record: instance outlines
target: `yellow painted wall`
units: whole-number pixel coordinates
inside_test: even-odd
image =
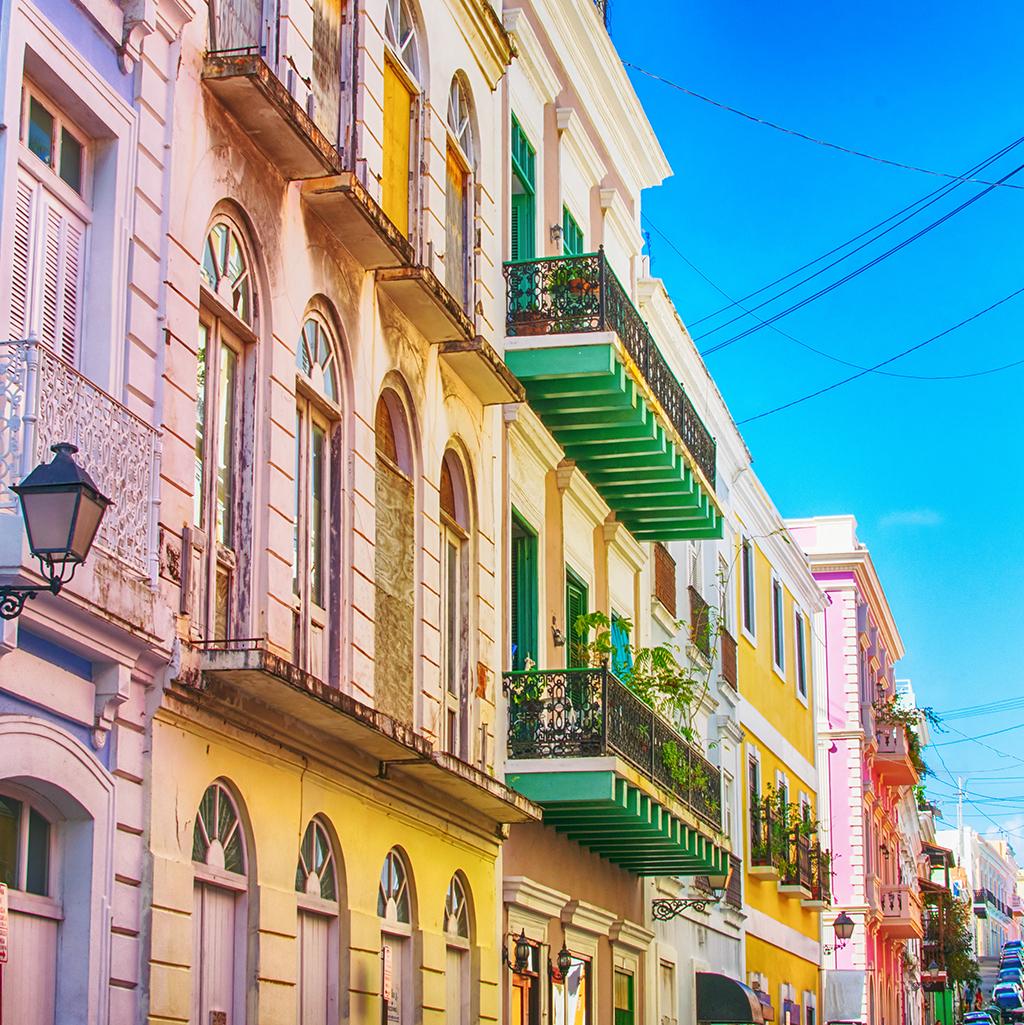
[[[441,809],[432,809],[415,792],[403,797],[395,787],[375,780],[372,774],[331,770],[250,736],[191,724],[163,712],[153,726],[154,804],[152,810],[153,902],[150,1023],[188,1022],[191,1001],[193,870],[191,858],[193,828],[198,804],[207,786],[216,779],[228,780],[238,798],[247,827],[251,900],[256,912],[250,921],[249,1025],[292,1025],[296,1020],[297,918],[295,879],[300,839],[312,815],[319,814],[331,825],[336,838],[342,913],[342,936],[339,984],[343,1008],[348,999],[350,1022],[380,1021],[380,920],[377,916],[378,885],[384,857],[396,844],[405,852],[413,891],[414,964],[420,962],[416,992],[422,994],[424,1025],[442,1025],[446,1020],[444,908],[449,881],[457,870],[465,876],[472,908],[477,1020],[491,1022],[500,1018],[500,952],[494,947],[500,910],[495,884],[497,843],[452,821],[444,824]]]
[[[819,970],[817,965],[749,934],[746,941],[748,971],[758,971],[767,977],[767,985],[763,987],[770,997],[775,1013],[775,1025],[785,1025],[780,998],[780,986],[784,983],[791,985],[795,991],[793,999],[800,1004],[802,1017],[806,1021],[806,1013],[803,1004],[803,992],[815,993],[818,1012],[817,1020],[821,1020],[822,996],[819,987]]]
[[[784,737],[789,740],[803,757],[814,764],[813,682],[810,655],[810,610],[805,609],[805,660],[808,692],[806,702],[798,699],[796,686],[795,605],[792,594],[783,579],[785,639],[785,657],[784,676],[780,676],[773,665],[771,589],[772,568],[767,558],[755,544],[756,594],[755,641],[751,640],[742,626],[742,587],[738,553],[736,571],[738,666],[741,692]]]

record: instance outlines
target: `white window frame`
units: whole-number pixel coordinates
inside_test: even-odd
[[[740,543],[740,626],[742,633],[752,645],[757,646],[757,571],[756,546],[751,538],[743,536]],[[749,573],[750,579],[748,588],[745,569],[747,554],[749,551]],[[750,624],[747,623],[746,609],[748,601],[750,609]]]
[[[779,577],[773,571],[771,575],[770,602],[772,665],[775,672],[784,682],[786,678],[785,657],[786,638],[785,623],[785,590]],[[776,605],[776,596],[778,596],[778,605]],[[775,632],[778,626],[778,634]]]
[[[808,702],[809,686],[809,619],[794,602],[794,668],[796,693],[799,700],[806,706]]]
[[[775,785],[776,793],[781,797],[784,790],[786,799],[784,803],[787,805],[791,802],[791,790],[789,780],[787,774],[781,770],[777,769],[775,773]]]
[[[679,1000],[678,987],[678,967],[675,961],[663,956],[658,958],[658,997],[659,1001],[658,1014],[659,1025],[678,1025],[678,1004]],[[667,1000],[669,1007],[660,1006],[664,995],[662,989],[662,974],[667,968],[669,975],[669,982]]]
[[[38,169],[47,168],[54,179],[53,188],[64,191],[62,198],[67,202],[77,200],[83,207],[82,215],[91,214],[89,203],[92,181],[93,149],[91,141],[74,120],[65,114],[62,105],[53,100],[50,95],[36,85],[29,76],[23,80],[23,86],[19,140],[24,153]],[[28,143],[30,104],[34,98],[54,119],[53,137],[55,164],[48,164],[30,150]],[[82,160],[81,190],[76,190],[59,175],[59,154],[64,129],[82,148]]]

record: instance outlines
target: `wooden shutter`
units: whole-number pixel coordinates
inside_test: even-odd
[[[617,969],[614,973],[614,1025],[634,1025],[634,978],[632,974]]]
[[[382,209],[405,237],[409,235],[410,142],[413,95],[391,61],[385,59],[384,76],[384,120],[382,198]]]
[[[468,220],[466,203],[467,183],[468,176],[458,155],[450,143],[447,148],[446,167],[446,226],[445,271],[446,285],[449,291],[461,304],[465,305],[467,300],[467,224]]]
[[[532,195],[525,193],[512,193],[510,260],[530,260],[535,258],[534,200]]]
[[[512,663],[514,669],[521,670],[525,668],[527,659],[537,660],[537,603],[536,536],[516,524],[512,541],[511,564],[511,608],[510,612],[513,650]]]
[[[75,362],[80,314],[85,228],[84,222],[52,197],[46,196],[42,209],[40,258],[41,262],[39,283],[40,295],[40,323],[39,332],[41,341],[69,362]]]
[[[567,576],[566,587],[566,609],[567,667],[580,667],[585,665],[585,655],[580,644],[585,639],[577,636],[575,626],[576,620],[587,612],[588,599],[587,588],[579,579],[572,576]]]
[[[298,916],[298,1021],[303,1025],[328,1025],[330,1018],[331,994],[333,989],[331,975],[330,918],[300,909]]]
[[[25,338],[29,331],[31,303],[31,277],[33,238],[33,215],[38,187],[38,183],[23,172],[19,171],[16,190],[9,327],[9,333],[12,338]]]
[[[332,144],[338,145],[339,135],[341,100],[341,44],[342,0],[315,0],[313,7],[313,65],[312,72],[314,103],[314,121]]]

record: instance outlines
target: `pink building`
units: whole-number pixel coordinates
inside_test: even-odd
[[[818,689],[818,751],[821,817],[833,858],[833,906],[822,918],[824,943],[824,1020],[856,1020],[885,1025],[920,1021],[920,999],[915,988],[921,960],[922,910],[918,876],[921,848],[913,789],[919,780],[920,758],[917,730],[899,719],[903,703],[896,696],[894,665],[904,654],[903,644],[868,549],[857,539],[855,518],[846,515],[790,521],[789,528],[808,558],[827,601],[815,624],[815,677],[827,683]],[[843,911],[856,922],[852,939],[838,950],[831,923]]]

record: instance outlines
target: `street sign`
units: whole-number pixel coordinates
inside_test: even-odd
[[[7,963],[8,957],[9,917],[7,884],[0,883],[0,965]]]

